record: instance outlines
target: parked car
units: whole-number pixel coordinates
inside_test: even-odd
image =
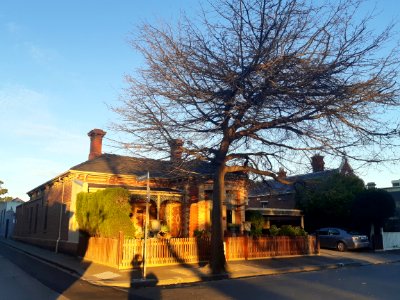
[[[321,248],[329,248],[336,249],[339,251],[345,251],[349,249],[353,249],[368,248],[370,244],[367,236],[355,233],[345,231],[345,230],[337,228],[322,228],[316,231],[316,235],[319,240]]]

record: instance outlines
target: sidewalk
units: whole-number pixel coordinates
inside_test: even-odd
[[[120,271],[114,268],[86,261],[82,261],[75,257],[47,250],[27,244],[8,239],[0,239],[0,247],[8,246],[42,260],[68,272],[79,278],[83,279],[94,284],[119,287],[132,288],[147,286],[179,284],[228,278],[237,278],[298,272],[314,271],[351,266],[359,266],[371,264],[379,264],[400,262],[400,250],[381,252],[341,252],[326,250],[322,250],[319,255],[306,256],[284,257],[242,261],[236,261],[228,262],[228,274],[213,276],[210,272],[208,265],[200,266],[198,264],[155,267],[148,267],[146,279],[142,278],[141,270],[124,270]]]

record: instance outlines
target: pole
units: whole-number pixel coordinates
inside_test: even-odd
[[[150,193],[149,176],[149,172],[147,172],[147,194],[146,205],[146,209],[145,230],[144,236],[143,259],[143,279],[146,279],[146,273],[147,255],[146,257],[147,251],[147,245],[148,233],[149,215],[149,211]]]
[[[61,182],[62,182],[62,192],[61,201],[59,217],[59,221],[58,236],[57,241],[56,239],[55,253],[58,253],[59,242],[61,238],[61,234],[62,216],[63,207],[64,193],[64,177]],[[60,182],[60,177],[59,180]]]

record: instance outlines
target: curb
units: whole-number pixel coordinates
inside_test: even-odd
[[[283,274],[296,273],[317,271],[329,269],[336,269],[345,267],[349,267],[362,266],[363,264],[356,262],[350,262],[348,263],[340,263],[330,264],[318,266],[307,266],[299,268],[283,268],[272,270],[267,270],[255,273],[227,274],[229,273],[218,275],[206,275],[199,277],[178,277],[167,279],[155,280],[149,285],[145,285],[137,281],[132,281],[130,287],[160,286],[169,286],[185,284],[196,283],[218,280],[248,278],[262,276],[271,276]],[[126,282],[118,285],[118,287],[129,287]]]
[[[234,278],[227,274],[221,274],[219,275],[210,275],[186,277],[175,277],[167,279],[135,279],[130,281],[105,281],[107,280],[99,281],[94,281],[90,280],[91,283],[104,286],[126,288],[136,288],[162,286],[171,286],[178,285],[195,283],[213,281]]]
[[[379,262],[375,263],[371,262],[363,262],[351,261],[317,265],[306,265],[298,267],[287,267],[272,269],[263,269],[261,268],[255,272],[246,272],[226,273],[218,275],[206,274],[199,275],[197,276],[173,277],[166,279],[149,278],[143,279],[134,279],[121,281],[109,279],[98,280],[89,278],[77,270],[68,266],[68,265],[24,249],[7,242],[0,240],[0,243],[44,262],[55,266],[58,268],[70,273],[72,275],[94,285],[121,288],[136,288],[160,286],[169,286],[186,284],[220,280],[246,278],[262,276],[271,276],[283,274],[319,271],[330,269],[337,269],[347,267],[357,267],[375,264],[400,262],[400,259],[387,262]]]

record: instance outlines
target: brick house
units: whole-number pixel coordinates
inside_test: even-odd
[[[262,182],[255,182],[249,187],[248,206],[247,210],[252,211],[258,211],[262,213],[266,222],[264,227],[267,228],[274,224],[278,226],[287,224],[304,227],[304,217],[301,210],[296,209],[296,200],[295,198],[296,186],[308,184],[318,184],[318,181],[322,179],[338,173],[347,175],[354,174],[352,169],[346,158],[343,158],[340,167],[333,169],[325,169],[324,157],[320,155],[314,155],[311,159],[312,172],[305,174],[286,177],[286,172],[282,169],[278,172],[278,176],[282,177],[293,183],[289,185],[273,180],[269,180]]]
[[[213,185],[212,179],[213,167],[208,163],[196,160],[185,162],[181,160],[183,143],[180,139],[173,141],[170,145],[170,160],[157,160],[102,153],[102,140],[106,132],[100,129],[94,129],[88,133],[90,140],[90,150],[88,160],[71,168],[28,192],[30,200],[18,207],[16,213],[17,221],[14,233],[15,239],[66,252],[75,253],[79,243],[79,229],[75,218],[76,196],[79,192],[92,192],[110,187],[122,187],[128,189],[131,195],[132,221],[139,230],[143,228],[145,221],[146,180],[139,180],[143,175],[150,174],[150,220],[160,220],[169,226],[172,236],[193,236],[195,230],[210,229]],[[226,230],[229,223],[241,225],[245,217],[245,205],[247,198],[247,177],[243,175],[231,175],[226,177],[226,201],[223,205],[223,225]]]

